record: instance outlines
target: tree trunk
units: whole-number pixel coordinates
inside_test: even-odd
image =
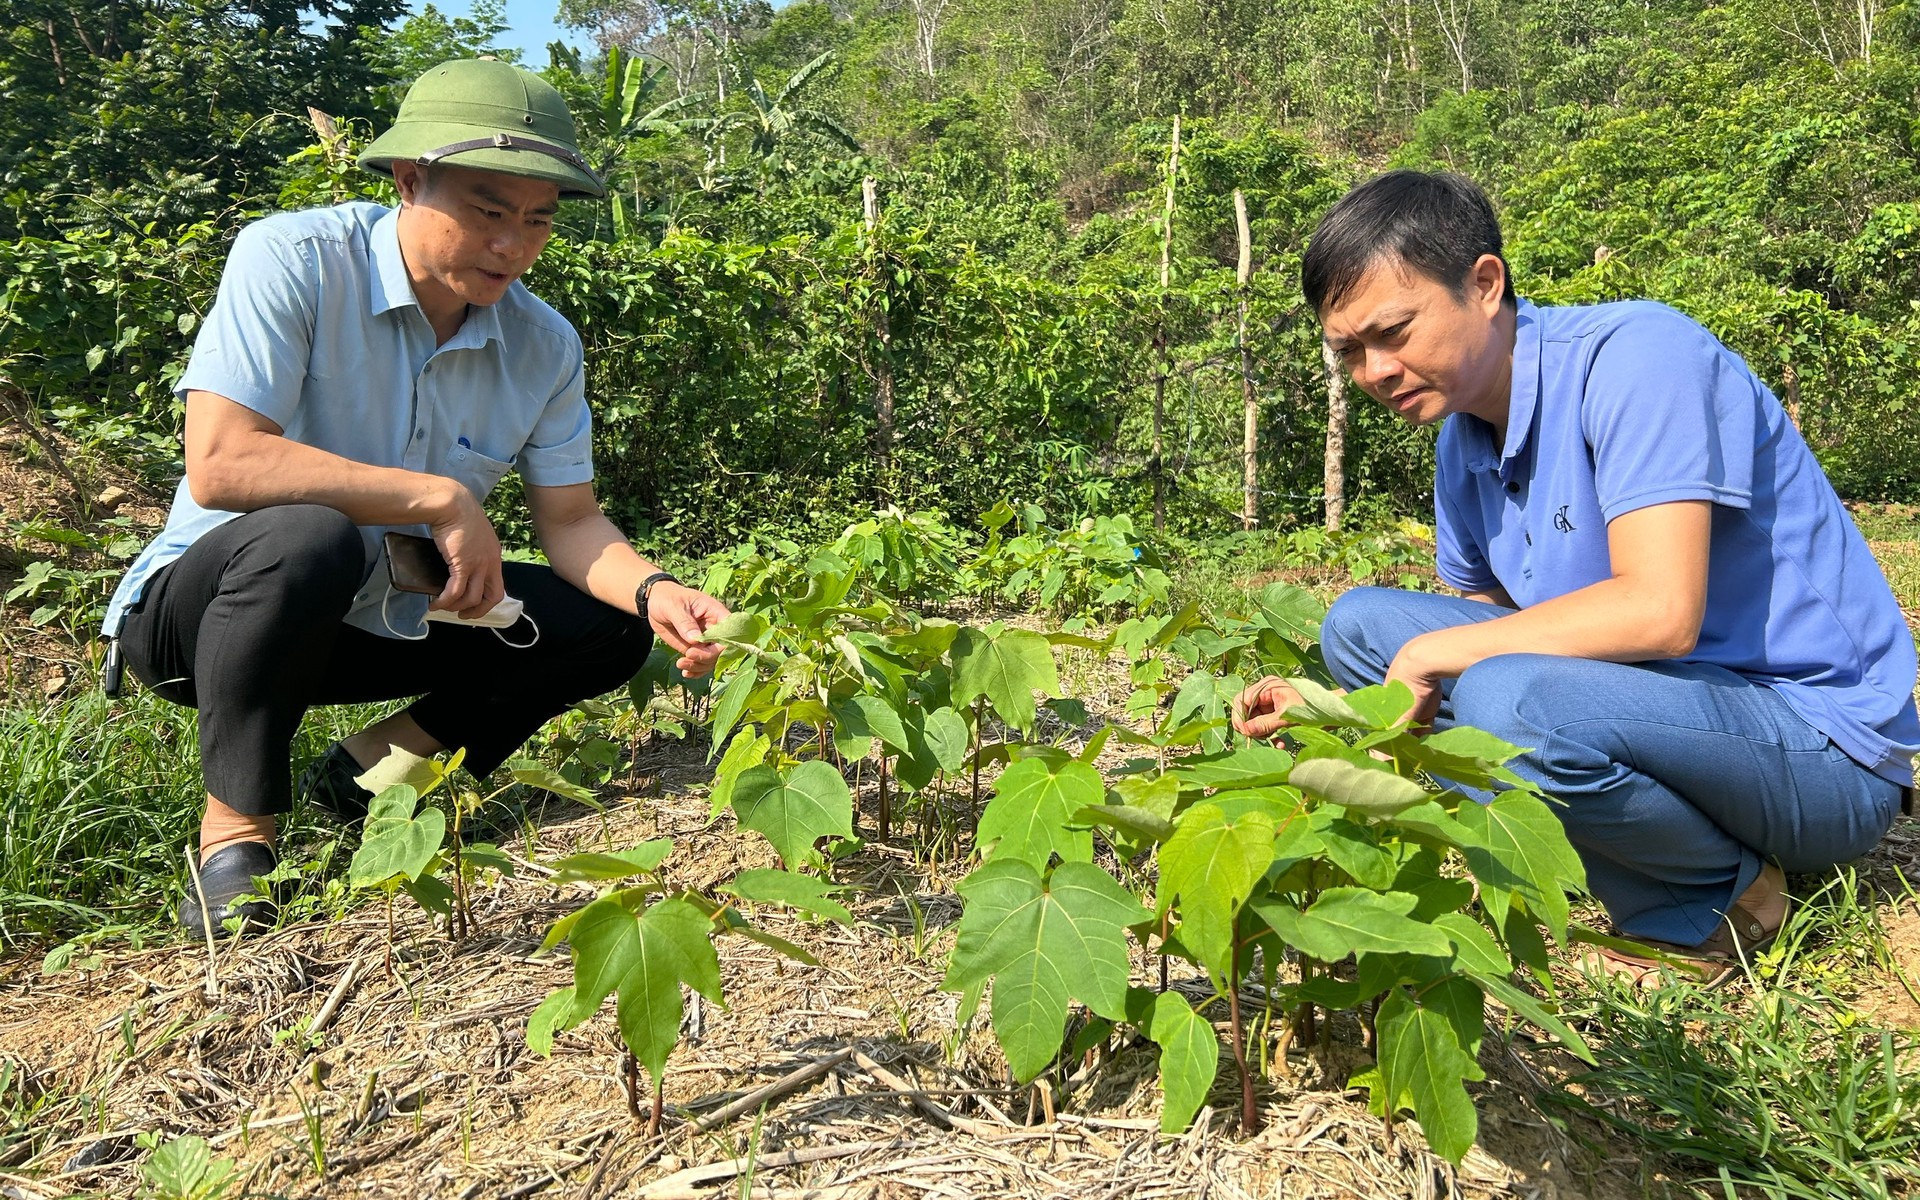
[[[1165,394],[1170,371],[1168,334],[1166,326],[1167,293],[1170,287],[1170,255],[1176,184],[1181,145],[1181,117],[1176,113],[1173,122],[1163,219],[1162,250],[1160,268],[1160,312],[1154,340],[1158,361],[1154,382],[1152,441],[1149,471],[1152,483],[1155,531],[1164,533],[1166,522],[1166,482],[1163,463],[1164,441]]]
[[[1326,369],[1328,406],[1324,463],[1325,527],[1331,533],[1341,528],[1344,516],[1345,495],[1344,456],[1347,418],[1346,379],[1335,351],[1322,341],[1323,363]]]
[[[1237,280],[1239,288],[1237,341],[1239,345],[1244,412],[1243,453],[1243,530],[1252,530],[1258,526],[1258,400],[1253,380],[1252,357],[1247,341],[1252,267],[1252,248],[1249,217],[1243,190],[1235,189],[1234,195],[1239,245]]]
[[[876,420],[875,441],[876,487],[879,503],[890,501],[892,480],[891,455],[895,434],[895,390],[892,366],[889,310],[885,302],[888,274],[878,240],[879,209],[876,178],[869,176],[863,180],[863,204],[869,245],[883,301],[875,313],[875,333],[879,346],[879,360],[875,370],[876,388],[875,402]]]

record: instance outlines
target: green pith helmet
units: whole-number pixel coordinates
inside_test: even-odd
[[[559,92],[535,74],[503,61],[475,59],[447,61],[426,71],[408,90],[394,124],[361,153],[357,161],[363,168],[391,175],[393,162],[407,159],[423,165],[444,161],[465,168],[503,172],[557,183],[562,196],[603,197],[606,189],[577,148],[574,123]]]

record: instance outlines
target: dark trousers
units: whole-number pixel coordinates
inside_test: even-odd
[[[654,640],[647,624],[589,597],[542,565],[504,563],[505,592],[521,601],[540,634],[531,648],[510,647],[490,629],[429,622],[427,639],[412,641],[377,636],[342,623],[367,572],[360,531],[339,511],[316,505],[287,505],[247,513],[208,533],[153,579],[120,631],[126,663],[151,690],[164,698],[196,709],[206,791],[243,815],[277,814],[291,808],[289,748],[303,714],[311,706],[419,697],[407,710],[423,731],[448,748],[466,747],[465,767],[482,778],[511,756],[536,729],[572,704],[625,684],[644,662]],[[524,621],[503,635],[518,643],[532,636]]]

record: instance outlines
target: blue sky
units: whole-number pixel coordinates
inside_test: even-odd
[[[505,13],[511,29],[503,38],[506,45],[521,49],[523,63],[535,69],[544,67],[547,61],[546,44],[557,39],[582,48],[590,48],[590,40],[580,32],[562,30],[554,22],[559,0],[505,0]],[[453,15],[469,15],[471,10],[466,0],[444,0],[437,6]]]

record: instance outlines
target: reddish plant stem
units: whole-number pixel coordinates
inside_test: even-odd
[[[884,843],[890,836],[891,819],[889,796],[887,788],[887,760],[884,747],[882,747],[879,772],[878,813],[878,839]]]
[[[1226,982],[1231,1024],[1231,1042],[1235,1060],[1240,1075],[1242,1095],[1242,1133],[1249,1136],[1257,1134],[1262,1126],[1255,1097],[1253,1081],[1246,1062],[1243,1022],[1239,999],[1239,947],[1235,945],[1230,960],[1230,974]]]

